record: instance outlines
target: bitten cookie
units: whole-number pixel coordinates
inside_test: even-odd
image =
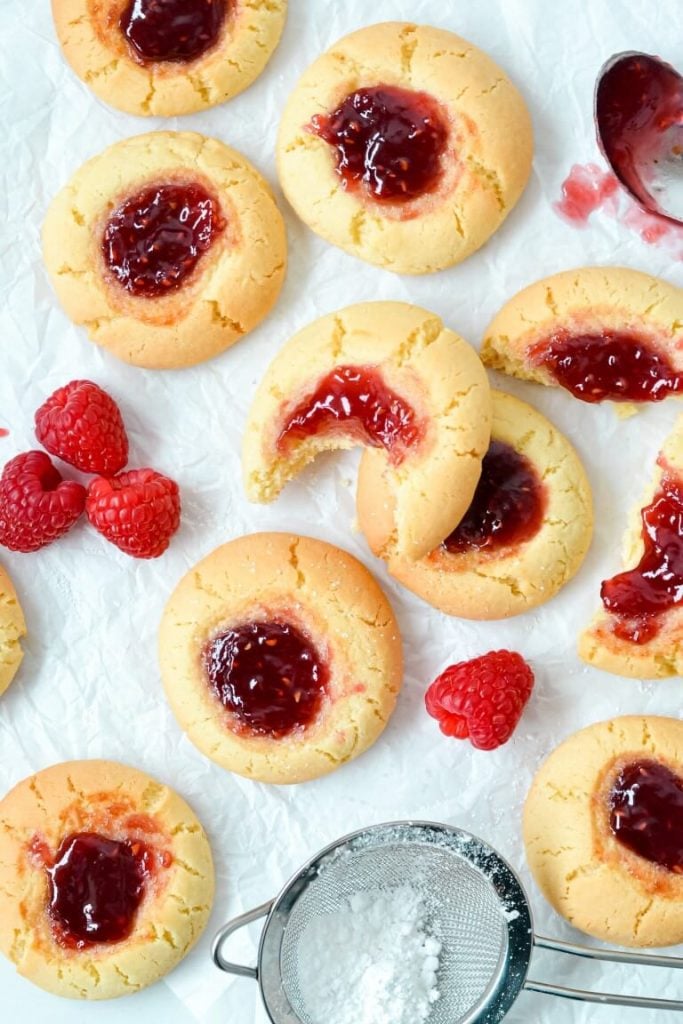
[[[579,641],[579,654],[588,663],[621,676],[652,679],[683,675],[683,417],[680,417],[658,456],[654,478],[646,494],[644,504],[634,510],[624,541],[625,571],[602,583],[601,594],[603,606]]]
[[[191,809],[174,791],[134,768],[106,760],[64,762],[41,771],[19,783],[0,802],[0,889],[3,895],[3,912],[0,916],[0,950],[16,965],[17,971],[39,987],[61,996],[80,999],[107,999],[132,993],[157,981],[185,956],[205,927],[213,902],[214,879],[211,853],[205,833]]]
[[[533,146],[532,127],[525,103],[504,72],[481,50],[446,30],[393,21],[364,28],[339,40],[306,71],[288,100],[281,123],[277,148],[279,175],[284,192],[301,219],[318,235],[356,257],[400,273],[422,275],[460,262],[485,243],[516,204],[529,178]]]
[[[420,558],[434,548],[458,523],[473,496],[490,436],[491,400],[487,378],[476,352],[433,313],[402,302],[361,303],[321,318],[300,331],[278,353],[257,390],[247,422],[243,450],[243,470],[247,497],[254,502],[274,501],[284,486],[322,451],[364,445],[376,448],[373,462],[392,499],[395,533],[390,542],[408,558]]]
[[[20,641],[27,634],[24,616],[11,580],[0,565],[0,696],[5,692],[16,675],[23,658],[23,652]]]
[[[605,941],[627,946],[663,946],[683,942],[683,722],[665,717],[627,716],[596,724],[575,733],[553,751],[537,773],[525,804],[523,828],[528,863],[538,885],[549,903],[575,927]]]
[[[653,402],[683,391],[683,290],[650,275],[621,267],[589,267],[566,271],[534,283],[517,294],[497,314],[486,331],[481,355],[485,365],[522,379],[565,388],[578,399],[592,403],[608,400],[632,403]]]
[[[445,614],[472,619],[498,619],[520,614],[552,598],[578,570],[590,545],[593,524],[591,488],[578,456],[566,438],[538,411],[512,396],[494,390],[491,446],[483,460],[482,472],[472,503],[455,530],[430,554],[416,562],[385,549],[393,531],[392,502],[379,467],[368,452],[363,455],[358,479],[357,502],[359,524],[375,555],[386,558],[390,573],[411,591]]]
[[[238,0],[52,0],[53,17],[62,51],[75,73],[104,101],[125,112],[141,116],[171,116],[195,112],[219,104],[241,92],[260,75],[279,42],[286,16],[287,0],[249,3]]]
[[[258,325],[274,305],[282,285],[286,262],[286,240],[283,220],[266,182],[242,155],[220,142],[195,133],[153,132],[119,142],[82,166],[52,202],[44,224],[43,247],[46,266],[59,300],[72,321],[86,326],[91,339],[124,361],[148,368],[176,368],[195,364],[221,353]]]
[[[167,696],[182,728],[201,751],[224,768],[254,780],[273,783],[300,783],[328,773],[367,750],[382,732],[394,708],[403,675],[399,629],[388,601],[365,567],[346,552],[320,541],[279,532],[243,536],[215,550],[182,579],[166,606],[160,629],[159,646],[161,670]]]

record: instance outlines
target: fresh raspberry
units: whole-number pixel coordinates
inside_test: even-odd
[[[35,413],[36,438],[49,452],[84,472],[111,475],[118,473],[126,464],[128,457],[128,441],[120,411],[113,399],[97,385],[87,380],[76,380],[55,391]]]
[[[0,544],[12,550],[24,552],[34,551],[49,544],[67,532],[83,512],[86,492],[84,487],[77,482],[64,480],[47,455],[40,451],[30,451],[16,456],[7,463],[0,478]]]
[[[95,477],[88,487],[86,513],[90,521],[103,536],[126,553],[138,558],[156,558],[166,550],[172,536],[178,528],[180,519],[180,506],[179,489],[175,482],[149,468],[132,470],[111,478]]]
[[[508,741],[517,725],[533,689],[534,677],[530,667],[518,653],[503,650],[488,653],[478,658],[450,666],[433,682],[427,691],[425,701],[428,713],[438,720],[443,734],[461,739],[469,738],[474,747],[486,750],[494,749]]]

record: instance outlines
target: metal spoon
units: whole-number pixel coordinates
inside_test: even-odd
[[[594,110],[598,142],[603,153],[617,178],[644,210],[683,224],[683,77],[670,65],[655,56],[637,52],[625,52],[613,56],[602,67],[596,84]]]

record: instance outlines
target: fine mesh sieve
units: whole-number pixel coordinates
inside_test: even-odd
[[[529,903],[519,879],[505,860],[492,848],[474,836],[451,826],[427,822],[398,822],[378,825],[345,837],[323,850],[289,881],[275,900],[239,917],[219,931],[213,943],[213,960],[223,971],[258,980],[266,1010],[273,1024],[328,1024],[312,1017],[305,1003],[301,981],[309,967],[300,956],[301,939],[310,920],[348,908],[348,898],[365,891],[396,890],[407,885],[419,894],[425,907],[425,927],[442,945],[437,982],[441,997],[433,1006],[426,1024],[494,1024],[504,1017],[523,988],[585,1001],[683,1011],[683,1002],[590,992],[526,980],[534,945],[592,959],[683,968],[683,959],[585,947],[534,936]],[[235,931],[264,916],[266,920],[262,931],[256,969],[232,963],[222,954],[226,941]]]

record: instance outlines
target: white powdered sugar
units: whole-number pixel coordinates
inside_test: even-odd
[[[425,928],[425,906],[418,892],[408,885],[389,890],[369,890],[350,897],[337,912],[310,919],[301,937],[299,948],[299,987],[311,1024],[421,1024],[429,1017],[432,1004],[438,1000],[437,975],[441,945]]]

